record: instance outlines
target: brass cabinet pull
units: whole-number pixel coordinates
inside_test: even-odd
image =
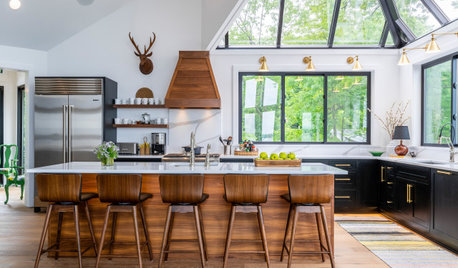
[[[337,178],[334,180],[339,181],[351,181],[351,179],[349,178]]]
[[[394,202],[392,201],[386,201],[387,204],[392,204]]]
[[[351,167],[351,164],[335,164],[336,167]]]
[[[394,167],[386,167],[386,169],[390,170]]]
[[[349,199],[352,197],[348,196],[335,196],[336,199]]]
[[[411,192],[413,191],[411,191],[413,187],[411,184],[407,184],[407,203],[409,204],[413,203],[413,201],[411,197]]]
[[[384,173],[385,167],[383,166],[381,166],[381,179],[380,180],[383,184],[384,180]]]
[[[437,170],[437,173],[442,174],[448,175],[452,175],[452,173],[450,172],[445,171]]]
[[[394,183],[392,182],[387,182],[388,185],[392,185]]]

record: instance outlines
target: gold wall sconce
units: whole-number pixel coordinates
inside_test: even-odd
[[[267,61],[266,57],[265,56],[261,56],[263,57],[259,58],[259,62],[261,65],[259,69],[259,71],[264,72],[268,72],[269,70],[269,69],[266,63]]]
[[[351,56],[347,58],[346,62],[349,64],[353,64],[354,62],[354,65],[352,69],[353,70],[355,71],[362,70],[362,67],[359,61],[359,56],[357,55],[353,57],[351,57]]]
[[[423,47],[407,48],[403,48],[403,51],[400,59],[398,63],[398,65],[405,65],[410,64],[410,62],[407,56],[407,50],[419,50],[419,49],[427,51],[426,50],[428,49],[429,45],[427,45]]]
[[[440,50],[440,48],[437,43],[436,40],[435,36],[442,35],[456,35],[457,38],[458,36],[458,32],[454,32],[456,33],[432,33],[431,36],[431,40],[427,46],[426,51],[426,53],[432,53],[439,52]]]
[[[309,57],[304,57],[303,60],[304,63],[308,65],[307,66],[306,71],[315,71],[316,69],[312,61],[312,56],[307,56]]]

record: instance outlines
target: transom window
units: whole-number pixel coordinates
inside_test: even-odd
[[[423,94],[422,111],[422,145],[438,145],[440,133],[442,128],[442,136],[451,138],[453,143],[457,144],[456,130],[457,128],[457,101],[456,90],[453,85],[456,85],[458,73],[457,68],[457,62],[458,54],[454,54],[423,65],[422,68],[422,88]]]
[[[271,72],[267,73],[239,73],[239,140],[250,140],[260,143],[345,143],[366,144],[370,143],[370,118],[367,111],[370,106],[370,73],[301,73],[286,73]]]
[[[283,48],[306,47],[358,47],[362,46],[380,48],[386,47],[390,48],[401,47],[449,23],[458,17],[458,0],[316,0],[248,0],[226,35],[217,48]]]

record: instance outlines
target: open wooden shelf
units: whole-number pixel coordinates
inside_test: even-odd
[[[116,128],[168,128],[168,124],[154,124],[156,125],[148,124],[113,124],[113,127]]]
[[[166,106],[164,104],[160,105],[149,105],[138,104],[140,105],[134,104],[114,104],[113,107],[116,108],[144,108],[149,109],[153,108],[160,109],[166,108]]]

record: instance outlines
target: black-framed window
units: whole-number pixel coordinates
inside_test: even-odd
[[[304,143],[317,144],[322,143],[345,144],[370,144],[370,117],[367,110],[370,106],[371,76],[369,72],[324,72],[320,73],[284,72],[240,72],[239,77],[239,142],[246,139],[261,143]]]
[[[457,66],[458,52],[422,65],[422,145],[432,146],[436,146],[440,145],[439,140],[440,133],[442,128],[442,136],[446,136],[451,138],[454,144],[457,144],[456,132],[457,126],[457,108],[456,85],[458,73],[457,72]]]

